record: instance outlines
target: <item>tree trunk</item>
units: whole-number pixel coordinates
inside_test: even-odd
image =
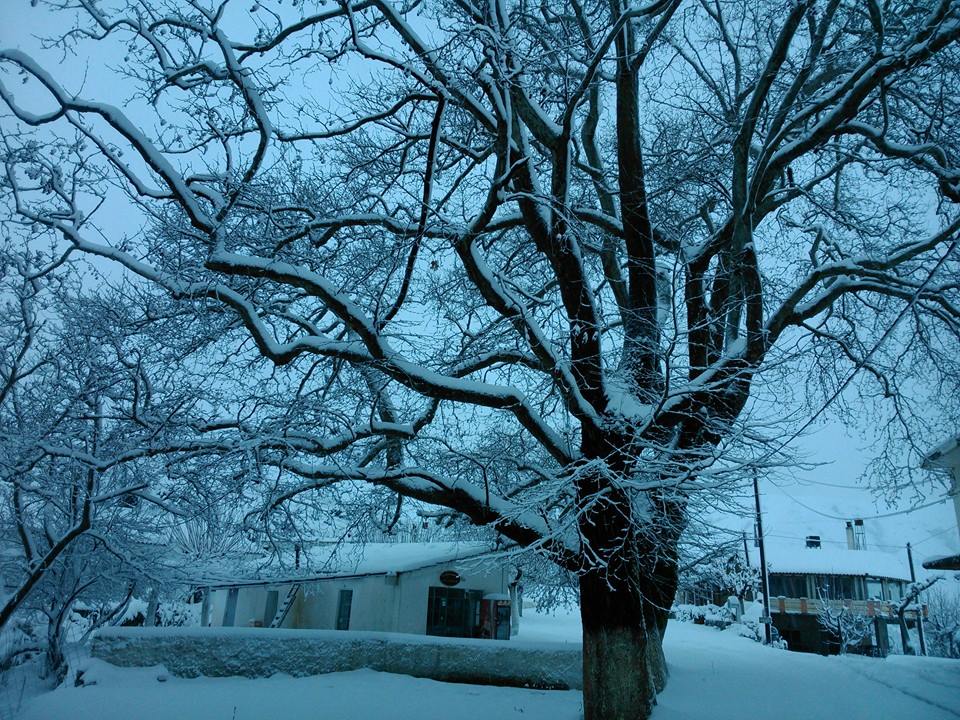
[[[580,604],[583,633],[584,720],[645,720],[656,703],[656,694],[665,687],[668,675],[661,642],[677,586],[677,546],[683,523],[683,507],[674,499],[655,492],[636,497],[610,484],[608,476],[602,473],[585,473],[578,479],[579,529],[592,564],[580,574]],[[610,473],[634,474],[632,455],[623,450],[630,447],[629,438],[614,435],[598,436],[585,433],[580,443],[584,457],[601,459]],[[647,516],[640,534],[635,519],[638,512]]]
[[[656,693],[665,687],[667,675],[657,615],[645,600],[642,588],[628,587],[629,583],[590,573],[580,579],[580,600],[583,634],[584,720],[642,720],[649,716],[656,701]]]
[[[49,622],[47,630],[47,645],[45,653],[45,660],[44,677],[53,678],[55,685],[60,685],[66,677],[68,664],[63,651],[64,635],[62,631],[63,625],[62,621],[72,605],[72,601],[66,608],[62,608]]]
[[[898,623],[900,628],[902,649],[904,655],[914,655],[915,653],[910,640],[909,633],[903,609],[898,610]]]

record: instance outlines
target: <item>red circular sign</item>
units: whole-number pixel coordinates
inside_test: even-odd
[[[440,581],[447,586],[455,586],[461,582],[461,576],[457,572],[450,570],[445,570],[440,575]]]

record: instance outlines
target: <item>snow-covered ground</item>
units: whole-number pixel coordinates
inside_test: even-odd
[[[306,678],[279,676],[262,679],[220,678],[180,679],[168,676],[162,668],[119,669],[98,661],[89,661],[85,679],[96,686],[64,687],[27,701],[20,716],[24,720],[161,720],[249,720],[279,717],[321,717],[325,720],[425,720],[508,718],[531,720],[576,720],[581,714],[581,693],[452,684],[364,670]],[[738,720],[742,718],[876,720],[952,720],[960,717],[960,661],[904,657],[882,660],[854,657],[822,657],[766,648],[732,633],[690,624],[672,623],[667,631],[666,650],[671,672],[669,687],[660,697],[653,720]],[[525,612],[521,633],[523,640],[568,643],[579,643],[579,620],[572,613],[547,616]]]

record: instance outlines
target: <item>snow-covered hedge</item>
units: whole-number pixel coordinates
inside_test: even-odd
[[[94,638],[91,651],[94,656],[119,666],[150,666],[162,664],[174,675],[183,677],[226,676],[264,677],[278,673],[305,676],[364,668],[439,680],[525,687],[582,689],[582,655],[580,649],[561,644],[431,637],[390,633],[252,628],[126,628],[101,629]]]
[[[677,604],[672,607],[672,618],[681,622],[693,622],[697,624],[703,624],[723,629],[730,625],[734,620],[732,613],[726,608],[711,604],[699,605]]]

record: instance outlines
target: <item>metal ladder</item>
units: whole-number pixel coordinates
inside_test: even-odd
[[[301,584],[293,584],[290,588],[282,604],[278,609],[274,617],[269,626],[271,628],[279,628],[282,624],[289,611],[292,606],[301,587]]]

